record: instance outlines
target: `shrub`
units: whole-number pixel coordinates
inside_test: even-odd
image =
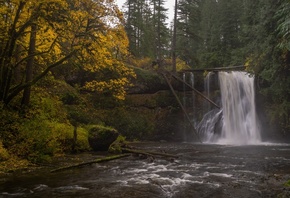
[[[23,120],[22,119],[18,114],[17,112],[1,107],[0,108],[0,139],[2,139],[2,143],[5,148],[8,148],[9,146],[14,144],[15,137],[16,137],[20,128],[21,124]]]
[[[26,158],[34,162],[38,161],[42,161],[45,159],[49,159],[49,156],[53,156],[55,153],[60,152],[60,145],[58,141],[58,137],[64,132],[62,131],[68,130],[69,126],[65,124],[62,124],[54,122],[49,122],[51,121],[35,118],[28,121],[27,119],[20,128],[20,131],[15,141],[16,144],[10,146],[10,150],[15,154],[22,157]]]
[[[126,137],[131,140],[134,139],[143,139],[150,136],[153,133],[154,129],[154,111],[145,108],[140,110],[135,109],[131,109],[123,107],[118,107],[120,108],[115,108],[115,109],[108,112],[106,120],[107,120],[107,123],[117,129],[120,133],[122,135]]]
[[[122,153],[122,147],[126,145],[126,138],[124,136],[120,135],[119,135],[115,141],[111,144],[108,151],[111,153]]]
[[[74,150],[77,152],[85,151],[89,151],[90,150],[90,146],[88,142],[88,131],[86,128],[82,127],[77,127],[77,139],[76,144]],[[72,151],[73,139],[73,133],[74,127],[71,126],[69,130],[64,131],[61,137],[59,137],[59,141],[61,142],[62,151],[67,152],[68,152]]]
[[[3,161],[7,160],[9,158],[9,154],[7,150],[3,147],[2,141],[0,141],[0,162]]]

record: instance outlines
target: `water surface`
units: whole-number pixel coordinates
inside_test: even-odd
[[[178,143],[141,143],[134,145],[140,148],[179,155],[178,159],[160,158],[149,158],[145,159],[135,156],[116,160],[104,163],[91,165],[76,169],[55,173],[51,173],[47,170],[40,172],[12,176],[0,179],[0,197],[81,197],[128,198],[132,197],[137,198],[180,197],[184,198],[191,197],[219,197],[223,198],[232,197],[241,197],[246,198],[290,196],[290,189],[282,185],[290,179],[290,145],[276,145],[268,144],[252,146],[241,146],[200,144]]]

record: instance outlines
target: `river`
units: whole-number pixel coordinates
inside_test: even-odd
[[[246,146],[239,146],[208,144],[178,143],[139,143],[135,145],[139,148],[174,154],[178,155],[178,159],[155,158],[145,159],[135,156],[87,166],[80,168],[54,173],[50,173],[49,169],[23,174],[16,174],[0,179],[0,197],[55,197],[118,198],[186,198],[197,197],[204,198],[208,197],[227,198],[232,197],[239,198],[290,197],[290,187],[284,186],[285,183],[290,180],[290,144],[266,144]],[[92,152],[91,156],[93,159],[94,155]]]

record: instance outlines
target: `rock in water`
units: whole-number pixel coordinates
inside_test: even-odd
[[[113,128],[99,125],[100,126],[95,126],[93,127],[89,130],[88,141],[91,147],[94,151],[107,151],[109,147],[117,138],[119,134],[117,130]]]

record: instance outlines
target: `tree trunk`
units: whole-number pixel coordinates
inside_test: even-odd
[[[177,24],[177,0],[175,0],[175,6],[174,19],[173,32],[172,47],[172,67],[173,65],[172,71],[175,72],[176,72],[176,42],[177,26],[176,28]]]
[[[161,0],[159,0],[158,3],[158,12],[157,21],[158,19],[157,24],[157,35],[158,39],[157,37],[158,42],[157,47],[157,60],[160,61],[161,61],[162,57],[161,59],[161,48],[162,50],[161,45]]]
[[[72,153],[76,153],[76,149],[77,137],[77,124],[75,124],[74,127],[73,135],[72,146]]]
[[[169,80],[165,74],[163,72],[163,75],[167,83],[176,99],[179,105],[183,111],[186,117],[189,122],[189,123],[193,130],[199,142],[202,143],[202,141],[197,132],[195,127],[192,122],[188,114],[187,113],[185,108],[182,103],[178,97],[179,96],[175,93],[174,89],[171,84]]]
[[[9,32],[9,38],[6,42],[2,47],[5,46],[0,55],[0,101],[4,101],[5,105],[6,103],[7,105],[6,100],[8,96],[11,84],[12,76],[13,72],[12,70],[13,68],[11,64],[11,61],[16,43],[18,35],[17,34],[16,26],[20,17],[21,11],[26,3],[27,2],[21,1],[17,9],[16,14],[10,28]],[[20,32],[20,31],[21,30],[17,31]]]
[[[14,75],[14,79],[13,79],[15,84],[17,84],[21,82],[21,66],[19,63],[15,68]],[[20,52],[21,50],[21,46],[18,44],[16,47],[16,51],[15,55],[16,63],[20,62],[21,60]]]
[[[25,82],[28,83],[32,81],[33,77],[33,70],[34,58],[33,54],[35,53],[36,37],[36,34],[37,28],[36,24],[32,24],[31,26],[30,41],[29,45],[28,56],[32,56],[27,60],[26,71],[26,78]],[[26,106],[29,105],[30,100],[31,86],[29,86],[24,89],[24,91],[22,101],[22,105]]]

